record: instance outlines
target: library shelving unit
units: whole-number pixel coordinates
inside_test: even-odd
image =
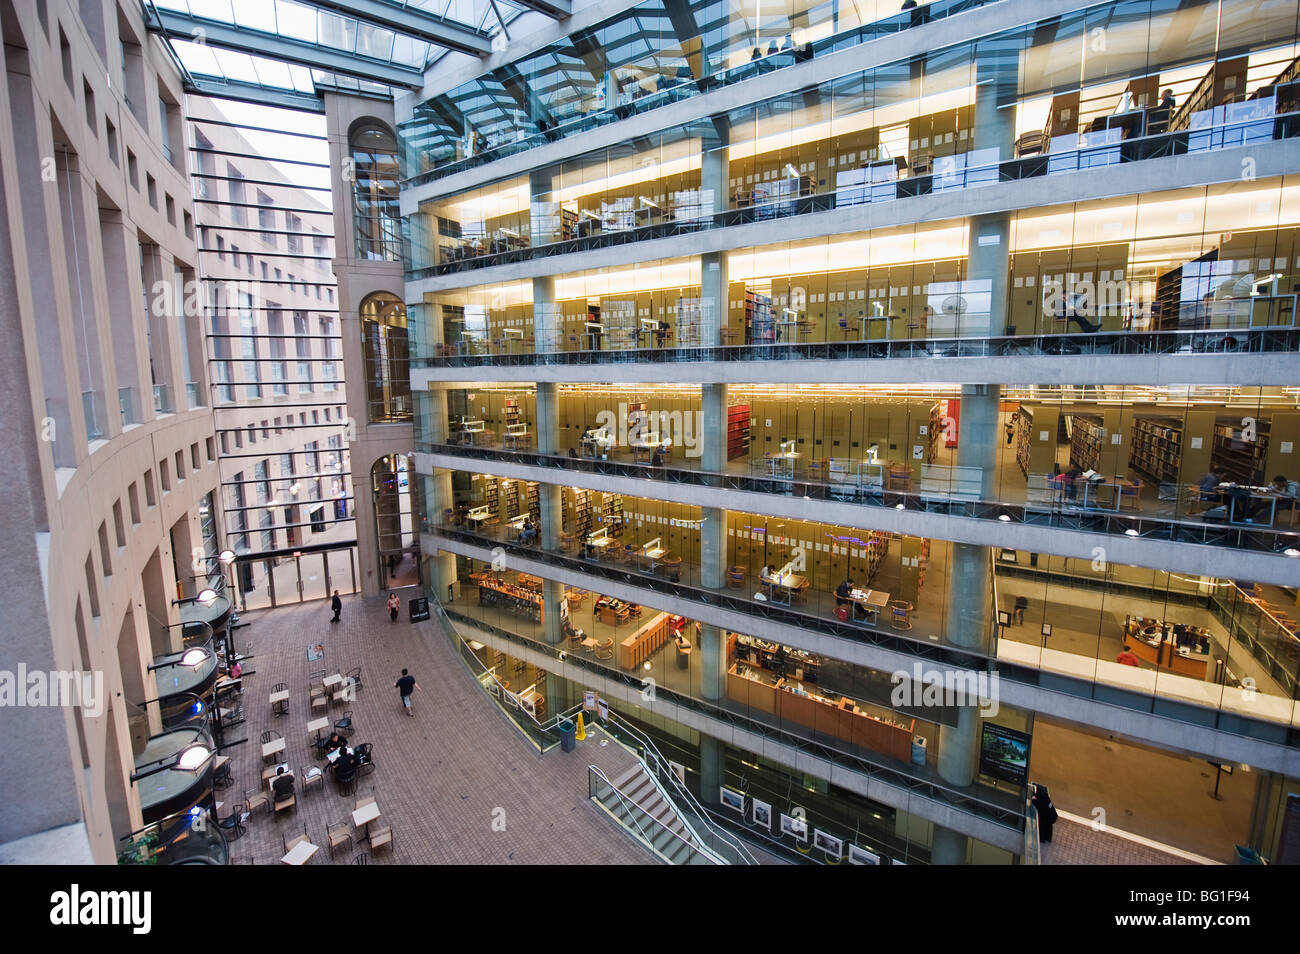
[[[1178,483],[1181,463],[1183,430],[1178,420],[1170,419],[1136,418],[1133,423],[1129,463],[1132,468],[1160,483]]]
[[[1071,422],[1070,447],[1070,463],[1084,471],[1095,470],[1100,461],[1104,432],[1104,428],[1096,419],[1082,415],[1070,415]]]
[[[679,298],[676,313],[676,343],[680,346],[697,346],[701,343],[702,307],[701,298]]]
[[[583,489],[576,489],[574,493],[574,529],[575,539],[580,546],[585,543],[593,528],[593,519],[590,495],[590,491]]]
[[[520,586],[489,578],[479,582],[479,605],[487,607],[502,608],[516,615],[539,623],[543,621],[543,599],[541,594]]]
[[[730,460],[747,455],[749,447],[749,441],[751,414],[750,404],[738,404],[728,407],[727,440],[727,459]]]
[[[1270,429],[1269,422],[1259,418],[1255,425],[1256,431],[1254,440],[1246,440],[1243,429],[1237,424],[1215,424],[1211,465],[1223,468],[1229,481],[1252,486],[1262,486],[1265,482]]]
[[[776,327],[773,316],[770,296],[761,295],[751,291],[746,291],[744,303],[745,339],[747,344],[775,343]]]
[[[943,417],[942,402],[936,401],[930,405],[927,423],[925,458],[925,463],[933,463],[936,459],[941,446],[941,441],[943,429]]]
[[[518,488],[518,481],[511,480],[505,488],[504,494],[507,520],[513,519],[519,515],[520,511]]]
[[[606,512],[604,516],[604,524],[611,537],[621,537],[624,521],[623,497],[619,494],[611,494],[606,496]]]
[[[1028,477],[1030,468],[1032,431],[1033,431],[1033,411],[1022,404],[1019,408],[1015,420],[1014,441],[1016,460],[1023,474]]]
[[[491,475],[481,475],[484,485],[484,503],[489,509],[488,525],[499,523],[499,506],[498,481],[496,477]]]
[[[512,425],[520,423],[520,406],[518,398],[508,398],[504,399],[503,416],[504,423],[507,429]]]
[[[541,523],[539,482],[528,481],[527,484],[527,505],[528,511],[531,516],[534,526],[540,527]]]

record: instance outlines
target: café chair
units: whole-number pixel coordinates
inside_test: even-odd
[[[1126,509],[1139,510],[1139,496],[1144,484],[1142,478],[1135,478],[1132,482],[1133,486],[1130,488],[1120,485],[1119,489],[1120,493],[1120,505],[1121,509]]]
[[[250,813],[254,810],[261,807],[269,805],[269,793],[263,789],[244,791],[244,804]]]
[[[351,848],[353,844],[353,839],[351,827],[346,820],[345,821],[327,826],[327,840],[330,853],[332,857],[336,848],[346,843]]]
[[[369,857],[368,853],[364,852],[361,852],[353,858],[351,865],[367,865]]]
[[[727,575],[727,586],[731,589],[743,589],[745,585],[746,575],[745,568],[739,565],[732,565],[728,568]]]
[[[891,628],[903,630],[911,630],[913,626],[910,616],[913,606],[910,602],[903,600],[892,600],[889,604],[891,611]]]
[[[375,765],[372,754],[372,743],[361,743],[354,748],[354,753],[357,759],[357,769],[358,775],[368,776],[374,771]]]
[[[347,673],[345,682],[353,686],[357,691],[364,687],[361,676],[362,672],[361,667],[358,666],[351,670]]]
[[[614,652],[614,641],[611,636],[597,642],[595,649],[595,657],[598,659],[612,659]]]
[[[373,851],[379,847],[388,846],[391,850],[393,846],[393,838],[391,826],[385,824],[383,827],[371,830],[368,837],[371,850]]]
[[[223,819],[218,819],[218,827],[224,840],[228,843],[237,840],[247,832],[244,822],[248,812],[247,804],[243,801],[238,801],[233,804],[231,814]]]
[[[352,735],[354,730],[353,710],[345,710],[343,716],[334,722],[334,732],[346,737]]]
[[[301,790],[305,793],[310,788],[319,785],[323,783],[324,773],[320,766],[303,767],[302,774]]]
[[[279,801],[273,801],[274,816],[278,819],[280,811],[287,811],[291,809],[296,809],[296,796],[291,795],[287,798]]]

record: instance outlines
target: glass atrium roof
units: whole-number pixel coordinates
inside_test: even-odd
[[[161,33],[197,88],[207,92],[224,87],[266,91],[268,96],[314,97],[322,87],[388,96],[393,88],[417,88],[426,65],[449,51],[481,53],[489,51],[493,38],[527,9],[508,0],[372,0],[364,5],[374,15],[350,16],[351,3],[341,0],[144,0],[145,15],[152,29]]]

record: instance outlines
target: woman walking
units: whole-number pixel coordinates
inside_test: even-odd
[[[400,600],[394,592],[390,592],[387,602],[391,623],[397,622],[400,605]]]

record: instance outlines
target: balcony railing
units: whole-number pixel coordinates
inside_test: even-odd
[[[1227,548],[1225,555],[1243,550],[1300,557],[1300,531],[1281,525],[1292,518],[1290,510],[1275,510],[1272,525],[1234,520],[1223,504],[1199,514],[1177,513],[1178,503],[1201,497],[1197,484],[1172,484],[1175,500],[1167,512],[1156,514],[1118,509],[1126,498],[1119,487],[1108,484],[1109,498],[1084,481],[1070,498],[1066,486],[1053,482],[1048,474],[1032,475],[1028,483],[1042,488],[1028,500],[1010,501],[973,499],[956,476],[944,483],[922,475],[922,490],[887,489],[884,482],[849,473],[841,480],[823,480],[791,475],[720,473],[680,466],[662,466],[455,444],[417,441],[416,451],[480,460],[674,484],[742,491],[802,499],[851,503],[870,508],[925,512],[933,514]],[[1160,501],[1132,500],[1136,507],[1158,506]],[[1205,514],[1223,510],[1222,519],[1207,518]],[[764,470],[768,461],[754,460],[753,467]]]
[[[439,346],[439,355],[411,358],[412,368],[457,368],[562,365],[576,366],[633,363],[687,363],[766,360],[878,360],[896,358],[918,358],[937,361],[953,358],[1065,356],[1134,356],[1242,353],[1294,353],[1300,350],[1300,327],[1277,327],[1174,331],[1125,331],[1072,334],[1009,335],[971,337],[861,340],[627,349],[623,350],[523,351],[516,353],[476,353],[483,344],[473,347]]]
[[[1284,696],[1258,689],[1260,699],[1273,704],[1273,722],[1264,703],[1252,704],[1256,719],[1221,698],[1218,702],[1188,702],[1175,680],[1169,689],[1158,686],[1149,693],[1099,676],[1090,680],[1071,671],[1017,662],[943,643],[947,633],[936,633],[937,639],[895,631],[862,621],[841,621],[829,612],[832,594],[816,593],[806,606],[761,602],[736,591],[681,582],[688,574],[684,565],[674,578],[620,563],[516,544],[505,532],[494,535],[445,526],[423,528],[432,535],[495,551],[499,548],[509,557],[540,562],[550,567],[583,574],[597,589],[601,580],[637,587],[676,602],[684,600],[722,610],[735,616],[735,628],[744,631],[744,618],[773,621],[804,631],[872,646],[934,663],[974,671],[999,672],[1004,678],[1058,692],[1300,749],[1300,728],[1290,710],[1300,686],[1296,676],[1300,662],[1300,640],[1271,618],[1263,618],[1256,600],[1199,597],[1194,594],[1163,593],[1164,601],[1207,608],[1229,632],[1228,638],[1268,667]],[[1140,597],[1151,595],[1146,587],[1117,581],[1078,581],[1078,586]],[[1019,576],[1048,579],[1053,575],[1031,568],[1015,568]],[[1230,692],[1226,678],[1220,692]],[[698,567],[688,571],[698,576]]]
[[[406,272],[407,281],[472,271],[489,267],[693,234],[709,230],[931,194],[1113,166],[1133,162],[1292,138],[1300,136],[1300,113],[1292,112],[1204,127],[1082,146],[1063,152],[1041,154],[998,161],[996,149],[972,152],[934,161],[936,171],[898,179],[841,186],[819,194],[780,197],[711,214],[692,209],[686,218],[654,222],[615,231],[602,231],[594,224],[592,233],[557,241],[537,242],[503,237],[469,242],[451,250],[450,260]],[[661,215],[660,210],[640,210]]]

